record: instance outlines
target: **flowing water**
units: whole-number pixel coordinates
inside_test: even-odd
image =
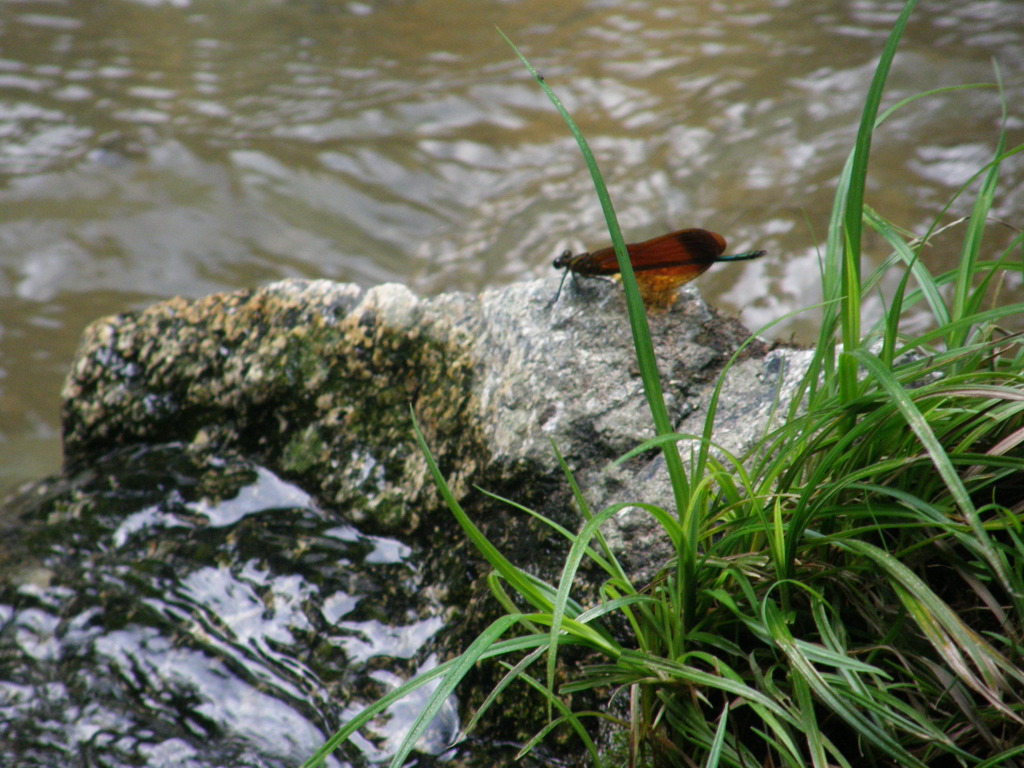
[[[426,294],[455,289],[474,291],[551,273],[551,260],[566,247],[594,249],[607,242],[598,205],[575,145],[548,102],[495,31],[500,26],[544,74],[583,127],[602,165],[627,236],[634,241],[686,226],[703,226],[725,234],[732,249],[767,248],[767,260],[713,270],[700,281],[706,296],[757,327],[817,299],[817,265],[836,177],[849,150],[875,60],[902,3],[875,0],[676,2],[587,0],[387,0],[368,2],[252,0],[26,0],[0,2],[0,448],[0,490],[55,469],[59,460],[57,393],[80,331],[89,320],[177,294],[191,296],[255,285],[286,276],[327,277],[366,285],[399,280]],[[875,136],[870,204],[904,227],[921,231],[962,183],[992,157],[1000,120],[999,95],[991,88],[938,94],[898,112]],[[1017,0],[968,3],[938,0],[921,3],[907,30],[890,79],[886,103],[930,88],[994,81],[993,60],[1007,86],[1011,146],[1022,139],[1024,29]],[[996,214],[1018,227],[1024,196],[1024,169],[1018,158],[1008,162],[996,202]],[[813,338],[814,313],[783,323],[773,333]],[[954,236],[927,255],[937,271],[956,262]],[[955,202],[946,221],[968,212],[969,198]],[[990,235],[995,248],[1009,239],[996,225]],[[875,239],[868,252],[880,260],[886,251]]]
[[[392,539],[364,534],[267,470],[237,459],[199,456],[171,445],[123,451],[13,506],[0,557],[0,766],[34,766],[265,767],[299,765],[348,717],[407,677],[438,664],[430,642],[443,627],[442,608],[424,586],[419,552]],[[360,766],[390,754],[423,705],[423,691],[376,721],[345,753]],[[440,715],[422,745],[427,754],[442,754],[459,726],[453,702]]]
[[[0,16],[0,494],[59,466],[58,391],[82,327],[97,316],[138,308],[170,295],[198,296],[288,277],[326,277],[364,285],[400,280],[422,294],[491,287],[551,274],[551,260],[565,248],[592,249],[607,243],[600,211],[575,144],[548,102],[494,29],[498,26],[520,46],[575,115],[599,159],[628,239],[639,240],[681,227],[703,226],[725,234],[733,251],[765,247],[768,258],[711,270],[700,282],[711,303],[739,312],[751,328],[817,301],[817,253],[824,239],[836,178],[850,149],[875,62],[902,4],[877,0],[675,0],[351,0],[4,0]],[[868,203],[906,229],[922,232],[961,185],[993,157],[1002,116],[996,89],[946,91],[914,103],[894,115],[874,136]],[[1024,25],[1018,0],[920,2],[893,67],[884,104],[933,88],[994,81],[993,61],[999,67],[1008,101],[1008,147],[1024,140]],[[995,217],[1019,228],[1024,207],[1024,163],[1007,161],[995,202]],[[153,618],[120,644],[152,651],[145,664],[188,664],[174,643]],[[96,646],[85,609],[74,632],[84,647],[121,671],[139,667],[129,651]],[[48,592],[38,598],[39,639],[16,647],[45,661],[56,619]],[[226,681],[223,697],[262,674],[249,657],[236,655],[210,676]],[[960,231],[953,229],[926,252],[929,266],[937,272],[956,264]],[[813,311],[774,328],[779,337],[813,338]],[[150,606],[156,614],[208,610],[212,596],[184,595],[178,607]],[[129,721],[114,719],[84,740],[105,750]],[[304,748],[323,722],[282,719]],[[133,693],[156,712],[172,711],[176,693]],[[278,588],[255,570],[246,583],[264,602]],[[987,233],[994,256],[1014,234],[995,222]],[[944,223],[970,212],[971,195],[953,201]],[[132,508],[134,525],[160,526],[156,512]],[[868,254],[877,263],[889,253],[879,238],[867,236]],[[266,690],[278,699],[308,694],[273,681]],[[57,713],[69,682],[50,681]],[[296,515],[315,527],[318,512]],[[129,521],[109,521],[111,536]],[[327,526],[315,540],[335,541]]]

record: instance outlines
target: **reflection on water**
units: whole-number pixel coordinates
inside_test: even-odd
[[[0,741],[0,765],[293,766],[308,758],[337,725],[404,677],[437,665],[429,646],[440,628],[439,607],[421,594],[416,551],[393,540],[365,535],[318,508],[306,494],[261,468],[241,462],[194,456],[172,446],[122,453],[68,482],[44,488],[22,499],[0,545],[0,719],[5,723]],[[345,756],[354,765],[387,758],[417,715],[425,693],[392,709]],[[422,746],[427,753],[442,753],[459,727],[453,704],[437,720]]]
[[[753,328],[816,300],[816,249],[823,240],[835,177],[849,149],[877,54],[901,4],[892,0],[797,2],[782,0],[726,0],[722,2],[435,0],[305,2],[190,0],[43,0],[0,5],[0,451],[0,489],[55,468],[57,459],[57,393],[77,337],[88,320],[176,294],[193,296],[292,276],[337,278],[367,285],[397,279],[422,292],[474,290],[548,273],[551,259],[567,247],[592,249],[606,243],[600,213],[575,146],[551,108],[493,29],[497,24],[522,46],[573,110],[599,157],[629,239],[641,240],[678,227],[703,226],[725,234],[733,249],[767,248],[769,259],[707,274],[700,284],[713,303],[739,311]],[[891,119],[876,136],[869,203],[902,226],[920,230],[993,149],[1001,112],[993,90],[949,92],[918,102]],[[1011,145],[1021,137],[1024,26],[1005,23],[1020,12],[1016,0],[976,3],[936,0],[914,16],[893,71],[887,102],[936,86],[993,81],[991,58],[1000,63],[1011,109]],[[995,214],[1017,224],[1024,199],[1024,170],[1018,158],[1006,164]],[[956,262],[959,250],[954,237],[927,255],[937,271]],[[776,330],[807,338],[815,325],[812,313]],[[867,243],[875,260],[887,254],[877,238]],[[951,218],[967,211],[968,198],[953,204]],[[993,247],[1006,242],[1008,232],[994,230]]]

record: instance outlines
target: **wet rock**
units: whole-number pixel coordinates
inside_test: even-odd
[[[554,278],[468,295],[420,299],[399,285],[366,290],[325,281],[293,281],[195,300],[173,299],[138,312],[98,320],[88,328],[63,393],[65,475],[25,491],[0,520],[0,620],[0,652],[12,660],[16,745],[12,753],[74,753],[84,739],[111,765],[147,763],[155,749],[196,750],[195,765],[295,765],[352,712],[381,695],[381,680],[399,681],[462,651],[498,611],[471,545],[443,508],[411,429],[413,412],[452,489],[494,545],[509,559],[552,581],[560,571],[567,543],[542,523],[473,489],[477,486],[538,510],[576,530],[582,525],[552,444],[564,455],[592,508],[626,500],[672,505],[661,455],[651,451],[614,467],[609,463],[653,435],[619,286],[582,280],[553,305]],[[790,397],[807,353],[770,347],[690,292],[649,320],[667,403],[680,432],[700,434],[719,375],[735,355],[717,405],[714,436],[721,450],[742,452]],[[672,557],[648,513],[627,506],[604,530],[639,582]],[[477,733],[494,746],[524,741],[544,726],[545,712],[533,699],[509,694]],[[473,711],[505,670],[481,664],[459,686],[463,705]],[[273,715],[257,727],[217,703],[243,695]],[[105,723],[112,733],[142,735],[95,743],[81,723]],[[579,572],[579,594],[593,594],[595,575]],[[206,719],[174,718],[178,701]],[[52,658],[43,666],[35,660],[44,646]],[[475,760],[489,746],[466,746]]]

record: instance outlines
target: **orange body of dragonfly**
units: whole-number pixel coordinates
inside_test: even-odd
[[[725,256],[726,241],[722,236],[707,230],[695,228],[681,230],[626,247],[644,303],[649,306],[666,307],[674,301],[678,288],[697,277],[717,262],[750,260],[765,255],[766,251],[760,250]],[[554,301],[559,295],[566,276],[570,273],[587,277],[608,277],[619,273],[619,267],[612,247],[607,247],[594,252],[575,255],[567,250],[554,261],[553,267],[566,270]]]

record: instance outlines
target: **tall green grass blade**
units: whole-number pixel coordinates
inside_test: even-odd
[[[945,326],[949,321],[949,314],[937,283],[920,258],[893,228],[890,224],[870,208],[866,207],[865,218],[869,225],[889,243],[895,254],[909,266],[903,277],[904,282],[913,275],[928,305],[936,326]],[[899,317],[900,307],[895,305],[889,314]],[[900,294],[906,289],[901,288]]]
[[[519,616],[514,614],[501,617],[494,622],[472,642],[470,646],[459,656],[438,687],[431,695],[427,703],[410,728],[391,761],[390,768],[401,768],[431,723],[445,705],[457,686],[504,633],[519,622]]]
[[[981,296],[976,293],[977,299],[972,300],[971,283],[977,271],[976,267],[980,254],[983,235],[989,212],[992,206],[999,173],[999,162],[994,162],[990,167],[977,197],[969,220],[959,263],[956,270],[956,279],[951,316],[958,319],[977,311]],[[950,335],[947,344],[952,348],[960,346],[966,338],[967,330],[963,329]],[[1003,153],[1005,135],[1001,135],[996,155],[998,159]]]
[[[599,527],[594,535],[603,553],[603,558],[593,557],[594,562],[598,563],[604,570],[623,584],[627,584],[629,580],[617,560]],[[592,515],[586,500],[561,452],[552,439],[551,445],[561,468],[569,484],[578,507],[585,520],[591,519]]]
[[[435,462],[417,421],[415,413],[411,411],[414,436],[427,464],[431,475],[440,494],[454,517],[477,549],[514,589],[535,607],[544,610],[550,609],[552,598],[551,588],[540,580],[515,566],[490,542],[468,516],[452,493],[443,475]]]
[[[457,660],[453,659],[397,687],[364,709],[356,716],[347,722],[344,727],[331,736],[310,758],[303,763],[301,768],[316,768],[349,738],[392,704],[400,700],[413,691],[450,672],[456,665]]]
[[[705,762],[706,768],[716,768],[719,764],[724,744],[728,719],[729,708],[727,704],[721,712],[715,734]]]
[[[546,94],[572,133],[589,169],[602,209],[616,255],[626,299],[628,315],[639,369],[656,434],[667,434],[673,430],[665,403],[646,314],[611,199],[591,150],[582,133],[552,89],[510,40],[498,30]],[[693,512],[689,497],[689,486],[680,456],[675,444],[665,444],[664,455],[677,509],[681,517]],[[693,586],[688,586],[684,593],[683,621],[686,626],[692,625],[695,619]],[[695,563],[690,559],[682,559],[680,563],[685,585],[692,585]],[[684,521],[684,530],[691,527],[688,521]]]
[[[858,347],[861,341],[860,324],[860,274],[861,238],[864,195],[871,142],[885,84],[902,35],[917,0],[907,0],[888,37],[866,96],[854,149],[843,217],[845,265],[843,271],[842,292],[846,305],[842,330],[844,350],[849,353]],[[855,382],[841,373],[839,383],[844,393],[844,400],[852,399]]]
[[[463,654],[398,686],[364,709],[327,740],[323,746],[303,764],[301,768],[316,768],[344,742],[386,709],[412,692],[442,677],[442,682],[430,697],[428,703],[406,735],[392,759],[390,768],[398,768],[404,763],[425,731],[459,683],[477,662],[492,655],[512,652],[519,649],[523,643],[519,642],[502,647],[498,642],[501,636],[521,620],[519,615],[507,615],[499,618],[480,634]]]
[[[583,134],[550,86],[506,35],[499,29],[499,33],[515,53],[540,86],[565,122],[576,141],[593,179],[596,193],[599,199],[616,255],[626,297],[628,314],[638,358],[638,363],[657,432],[662,433],[670,431],[670,423],[664,403],[646,316],[612,202],[592,152]]]
[[[476,488],[480,493],[506,505],[511,509],[518,510],[542,522],[556,532],[570,543],[574,541],[576,537],[574,533],[551,518],[506,497],[493,493],[481,488]],[[589,547],[586,552],[586,557],[605,572],[622,580],[626,579],[625,573],[599,531],[596,537],[602,542],[604,555]],[[624,503],[619,505],[619,509],[634,505]],[[588,513],[586,519],[590,519],[593,515]]]
[[[859,273],[859,251],[855,265],[844,265],[845,256],[853,246],[845,238],[844,222],[856,204],[850,202],[850,192],[855,183],[855,160],[866,159],[864,141],[852,149],[838,178],[837,189],[829,221],[824,263],[821,276],[824,311],[815,349],[818,353],[808,374],[807,381],[812,403],[822,375],[826,395],[833,383],[834,349],[838,329],[844,327],[841,321],[851,309],[849,305],[856,301],[848,292],[844,281]],[[936,89],[906,97],[888,108],[877,117],[873,128],[878,127],[895,112],[918,99],[958,90],[991,87],[991,84],[971,84]],[[863,204],[864,179],[862,175],[856,183],[861,199],[859,205],[867,211]],[[949,314],[940,298],[933,307],[942,307],[941,314]],[[865,144],[870,147],[870,134]],[[953,196],[953,201],[963,190]]]
[[[560,712],[560,717],[550,723],[532,739],[524,745],[517,756],[517,760],[531,751],[548,732],[564,722],[568,722],[583,742],[593,764],[599,768],[603,768],[604,763],[601,759],[598,749],[580,720],[583,713],[575,713],[547,688],[535,679],[528,675],[522,673],[521,678],[546,698],[552,706]],[[601,715],[595,713],[595,717]]]
[[[599,527],[622,508],[618,505],[613,505],[587,521],[573,543],[564,565],[557,594],[552,608],[547,660],[547,687],[553,694],[559,643],[566,619],[565,614],[566,604],[569,600],[569,592],[574,582],[576,573],[585,555],[590,542],[599,531]],[[616,658],[621,651],[609,636],[602,635],[604,643],[601,649],[603,653],[611,658]]]
[[[994,324],[1003,319],[1018,317],[1024,314],[1024,303],[1015,303],[989,309],[951,321],[945,326],[928,331],[919,335],[910,343],[897,350],[897,355],[917,349],[926,348],[933,344],[943,342],[951,331],[958,331],[980,325]],[[972,347],[953,348],[953,352],[974,348]]]
[[[694,666],[653,655],[625,649],[617,660],[617,667],[625,673],[624,680],[649,677],[666,679],[678,684],[690,684],[714,690],[719,690],[740,697],[743,701],[759,705],[783,722],[793,725],[798,724],[790,712],[778,702],[763,692],[743,682],[738,675],[716,674],[698,668]]]
[[[860,318],[861,292],[860,268],[862,219],[864,207],[864,193],[872,137],[885,84],[899,42],[916,0],[908,0],[890,33],[868,91],[854,148],[841,176],[833,210],[826,255],[826,274],[839,274],[838,283],[827,276],[825,300],[840,299],[838,318],[826,312],[819,342],[819,352],[827,356],[808,373],[816,376],[819,365],[827,371],[830,367],[834,323],[838,321],[844,354],[838,355],[836,381],[842,402],[848,402],[856,396],[857,387],[856,364],[848,355],[862,343]],[[852,416],[845,419],[847,427],[852,426]]]
[[[513,666],[508,666],[506,673],[485,698],[471,718],[462,728],[456,741],[460,741],[473,731],[484,715],[511,683],[518,681],[525,670],[545,653],[547,647],[537,647]]]
[[[976,265],[980,255],[982,239],[989,212],[993,205],[995,189],[998,181],[1000,163],[999,159],[1003,154],[1005,142],[1006,105],[997,66],[996,75],[1002,96],[1003,128],[1000,133],[995,159],[991,164],[977,196],[968,222],[959,264],[953,298],[952,317],[959,318],[977,311],[981,298],[980,292],[975,294],[976,298],[972,300],[971,284],[976,272]],[[951,347],[956,347],[964,342],[966,331],[952,333],[947,343]]]
[[[805,737],[811,757],[811,765],[815,768],[830,768],[826,753],[820,725],[817,720],[814,704],[810,689],[805,680],[802,676],[796,675],[792,680],[798,711],[802,719],[802,732]]]
[[[1011,748],[1000,753],[977,764],[974,768],[1006,768],[1009,766],[1019,765],[1019,761],[1014,762],[1010,759],[1024,755],[1024,745],[1019,745]]]

